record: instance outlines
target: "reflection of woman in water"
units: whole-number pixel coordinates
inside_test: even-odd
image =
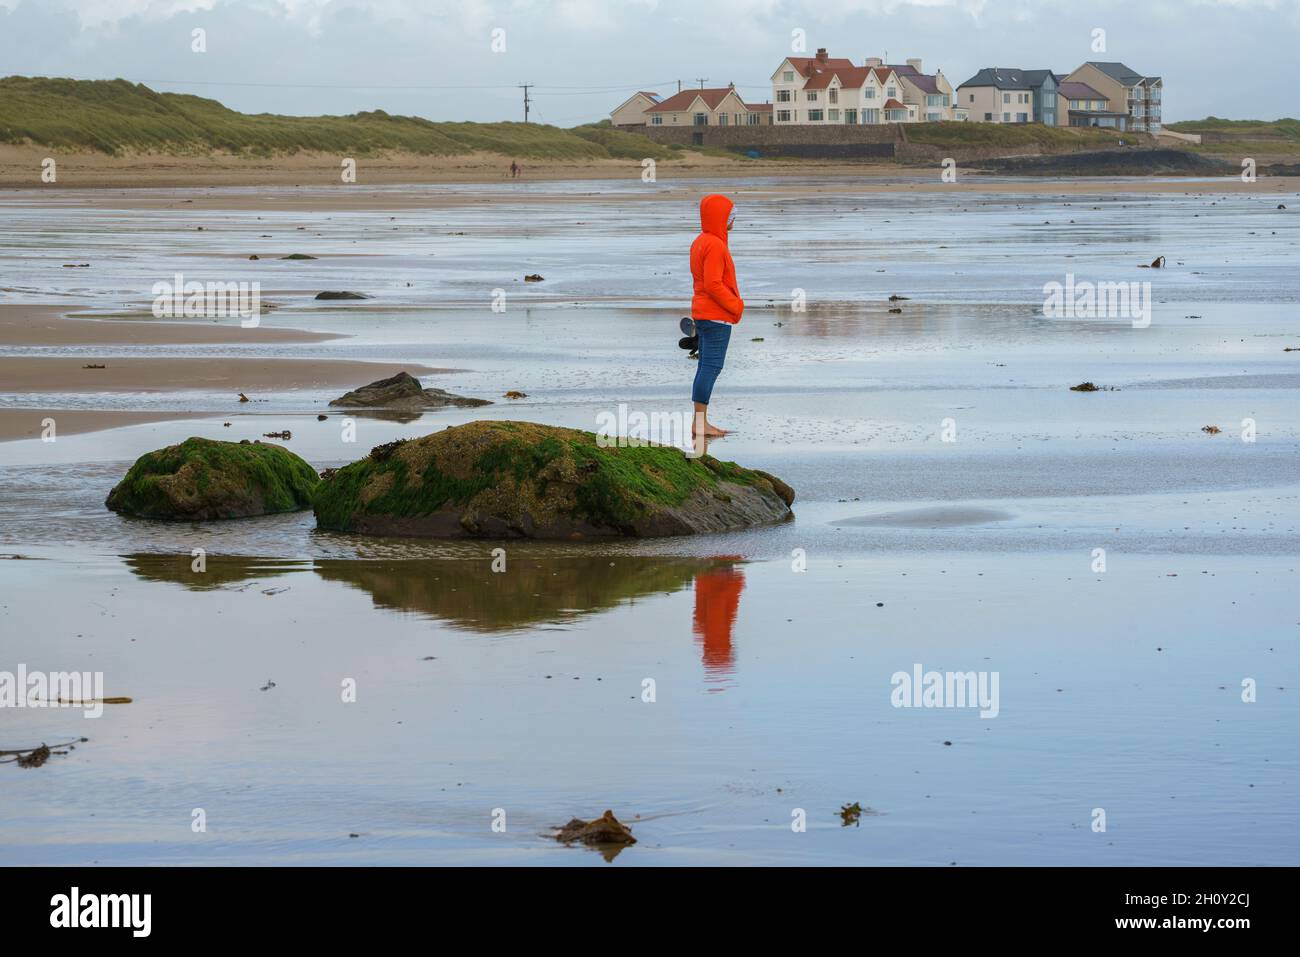
[[[694,582],[695,600],[693,630],[695,635],[702,643],[702,656],[706,674],[713,676],[728,675],[735,669],[732,637],[740,598],[745,582],[744,576],[739,567],[731,564],[696,575]]]

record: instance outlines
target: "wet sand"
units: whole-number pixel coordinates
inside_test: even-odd
[[[50,392],[73,393],[178,391],[191,390],[244,392],[254,400],[269,392],[338,388],[345,391],[405,370],[419,376],[453,371],[411,363],[387,364],[340,359],[322,360],[164,357],[110,357],[87,354],[71,358],[49,357],[0,357],[0,378],[12,391],[29,393]],[[88,365],[101,365],[105,368],[84,368]]]
[[[165,381],[175,362],[406,364],[463,370],[425,383],[498,400],[481,410],[443,409],[403,421],[358,417],[356,442],[341,440],[338,416],[316,421],[330,391],[273,387],[240,409],[223,379],[199,390],[22,392],[2,381],[0,420],[40,398],[74,416],[175,409],[221,414],[0,445],[0,553],[33,559],[0,561],[0,609],[7,635],[1,668],[103,670],[106,694],[134,697],[93,720],[67,710],[17,709],[6,716],[6,745],[90,738],[37,771],[0,765],[2,863],[532,863],[607,866],[601,854],[555,844],[548,828],[612,808],[640,838],[614,864],[1289,864],[1299,853],[1295,584],[1300,553],[1296,325],[1300,201],[1216,182],[1159,193],[1121,182],[1081,203],[1039,181],[1015,191],[834,193],[813,184],[741,181],[722,187],[746,197],[734,245],[748,307],[715,394],[716,419],[738,430],[710,451],[780,476],[797,489],[794,522],[727,535],[602,545],[412,541],[319,533],[309,512],[217,523],[154,523],[106,512],[103,499],[138,454],[196,435],[235,440],[291,428],[289,447],[319,469],[357,460],[372,446],[477,418],[509,418],[594,429],[601,413],[681,409],[694,366],[676,346],[693,196],[715,182],[660,186],[676,203],[619,182],[460,190],[444,215],[432,187],[409,210],[312,208],[305,190],[278,216],[246,206],[255,192],[213,193],[198,232],[180,193],[0,204],[8,298],[114,311],[137,306],[150,282],[174,272],[258,278],[277,290],[276,329],[344,334],[332,341],[0,345],[3,362],[63,361],[66,388],[85,383],[87,357]],[[1152,321],[1044,318],[1041,288],[1065,275],[1152,282]],[[1000,675],[1000,711],[893,707],[891,678],[914,667]],[[247,255],[297,234],[317,262],[247,262]],[[376,299],[329,309],[311,298],[321,288],[357,288]],[[856,800],[871,811],[844,828],[837,809]],[[93,269],[59,269],[84,249]],[[1096,807],[1109,814],[1108,832],[1091,830]],[[1160,251],[1167,269],[1139,269]],[[209,831],[189,829],[201,806]],[[1086,379],[1107,391],[1070,392]]]
[[[70,315],[67,307],[0,303],[0,346],[69,346],[100,345],[113,346],[136,345],[276,344],[300,342],[322,342],[341,337],[337,334],[274,327],[268,324],[245,330],[236,319],[202,322],[174,322],[142,317],[121,317],[100,315],[93,318]]]
[[[0,441],[36,438],[48,433],[46,420],[54,420],[57,435],[72,435],[103,430],[109,430],[148,423],[180,421],[208,417],[213,413],[187,412],[178,410],[129,412],[122,411],[23,408],[19,409],[0,409]]]
[[[546,556],[510,548],[511,572],[494,574],[486,546],[460,560],[303,561],[217,557],[198,575],[189,555],[82,557],[31,552],[32,561],[0,561],[10,657],[33,668],[56,661],[104,672],[104,694],[134,698],[90,720],[74,709],[17,709],[6,718],[4,745],[90,738],[35,772],[3,766],[2,864],[483,864],[608,866],[598,850],[556,844],[551,828],[612,808],[640,842],[608,858],[618,866],[721,864],[985,866],[998,865],[1289,865],[1297,854],[1295,650],[1275,627],[1240,627],[1244,594],[1254,622],[1294,620],[1295,560],[1129,556],[1108,574],[1089,573],[1087,553],[1008,556],[893,555],[811,563],[796,575],[786,562]],[[986,720],[971,708],[893,708],[891,676],[923,667],[999,673],[999,714]],[[843,827],[837,810],[855,800],[868,809],[857,827]],[[1242,676],[1258,680],[1259,703],[1241,702]],[[1096,807],[1107,811],[1106,833],[1091,830]],[[205,810],[206,831],[190,830],[194,808]],[[79,600],[45,602],[50,590]]]
[[[160,354],[131,356],[98,354],[91,350],[76,348],[70,357],[53,354],[0,356],[0,380],[6,392],[33,395],[44,393],[113,395],[118,404],[129,404],[142,393],[227,392],[233,401],[243,392],[255,404],[286,392],[331,389],[343,391],[405,370],[418,375],[450,372],[413,363],[386,364],[340,359],[318,360],[229,356],[206,358]],[[33,346],[55,350],[86,346],[120,348],[229,345],[263,347],[297,343],[319,343],[341,338],[338,334],[262,326],[244,329],[234,320],[214,322],[168,322],[149,319],[67,318],[64,307],[0,304],[0,347]],[[178,407],[143,410],[120,408],[83,409],[38,406],[21,408],[0,408],[0,441],[40,436],[47,418],[54,418],[58,433],[67,435],[144,423],[221,415],[224,409],[195,410]]]

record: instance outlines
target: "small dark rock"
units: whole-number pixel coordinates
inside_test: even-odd
[[[616,819],[611,810],[606,810],[600,818],[590,821],[574,818],[560,829],[555,838],[562,843],[580,842],[589,845],[607,845],[611,844],[628,845],[638,843],[629,828]]]

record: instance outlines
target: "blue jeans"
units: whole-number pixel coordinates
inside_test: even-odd
[[[709,320],[696,322],[699,359],[692,390],[692,401],[705,405],[709,403],[714,384],[723,367],[733,324]]]

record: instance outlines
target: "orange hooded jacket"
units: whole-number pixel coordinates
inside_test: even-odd
[[[715,194],[704,197],[700,204],[701,232],[693,242],[690,252],[690,266],[694,282],[694,291],[691,310],[695,320],[718,320],[734,324],[739,322],[745,305],[739,295],[733,261],[728,248],[727,222],[734,205],[727,197]]]

